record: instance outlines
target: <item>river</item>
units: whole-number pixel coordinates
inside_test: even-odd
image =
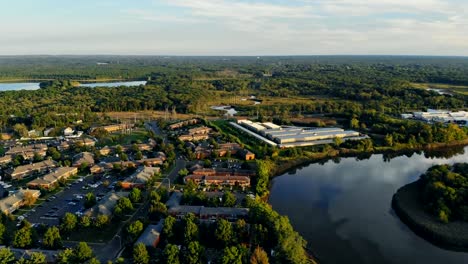
[[[275,178],[272,184],[270,202],[275,210],[289,217],[293,226],[308,242],[308,247],[319,259],[321,264],[334,263],[390,263],[394,264],[411,263],[468,263],[468,253],[450,251],[439,248],[419,237],[400,221],[391,208],[391,198],[398,188],[415,180],[432,165],[445,163],[468,162],[468,148],[458,148],[458,153],[449,158],[435,158],[425,157],[425,154],[416,154],[396,157],[390,160],[382,155],[374,155],[362,161],[355,158],[342,158],[339,162],[329,161],[322,164],[311,164]]]

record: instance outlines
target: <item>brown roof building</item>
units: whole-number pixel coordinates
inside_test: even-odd
[[[123,189],[140,188],[144,187],[146,183],[155,173],[159,173],[161,168],[157,167],[141,167],[133,174],[127,178],[122,182],[122,187]]]
[[[12,162],[12,156],[10,155],[5,155],[7,156],[0,157],[0,165],[8,164],[8,163]]]
[[[92,153],[88,152],[83,152],[78,154],[73,157],[73,167],[79,167],[83,164],[87,164],[87,166],[92,167],[95,163],[94,158]]]
[[[174,130],[179,129],[185,126],[192,125],[199,123],[199,120],[197,119],[189,119],[191,120],[187,120],[175,123],[168,126],[170,128],[168,129]]]
[[[14,169],[14,170],[7,172],[6,173],[7,176],[12,177],[10,178],[14,180],[17,179],[21,179],[24,177],[30,176],[36,173],[42,173],[47,171],[53,168],[57,167],[57,163],[55,161],[51,160],[45,160],[43,161],[26,165],[19,166]]]
[[[221,176],[199,175],[189,175],[185,177],[184,178],[184,183],[187,183],[188,181],[192,181],[196,183],[197,184],[214,185],[218,185],[241,186],[246,187],[250,186],[250,178],[246,176]]]
[[[36,179],[28,183],[27,184],[28,188],[39,189],[37,188],[49,189],[58,184],[58,182],[62,179],[66,179],[73,175],[75,175],[78,173],[78,169],[75,167],[62,167],[55,169],[50,173],[42,177]]]
[[[17,210],[19,208],[24,205],[24,201],[23,199],[26,193],[31,193],[33,197],[38,198],[40,195],[40,191],[38,190],[21,189],[16,193],[0,200],[0,211],[5,214],[10,214]]]

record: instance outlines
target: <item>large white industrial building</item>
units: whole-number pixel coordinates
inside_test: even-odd
[[[430,123],[436,122],[447,123],[455,123],[461,125],[468,126],[468,112],[464,111],[453,112],[445,110],[438,110],[428,109],[428,112],[414,112],[411,114],[403,114],[402,117],[405,118],[412,118]]]
[[[345,140],[356,140],[368,138],[367,136],[363,135],[356,131],[340,129],[335,127],[325,128],[310,128],[290,126],[279,126],[270,122],[265,123],[255,122],[248,120],[239,120],[237,128],[241,129],[242,127],[251,131],[251,134],[271,145],[275,144],[280,147],[285,147],[308,146],[332,143],[334,138],[341,138]]]

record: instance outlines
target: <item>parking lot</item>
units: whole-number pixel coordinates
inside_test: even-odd
[[[47,198],[44,202],[25,214],[22,215],[32,224],[58,225],[61,219],[66,212],[77,214],[83,213],[85,211],[84,204],[84,196],[89,192],[94,193],[97,199],[99,199],[112,189],[106,187],[101,183],[97,182],[98,186],[94,185],[93,177],[88,177],[84,178],[79,178],[73,182],[69,182],[65,188],[60,192]],[[115,179],[109,178],[108,180],[111,184],[117,181]],[[95,188],[89,185],[96,186]]]

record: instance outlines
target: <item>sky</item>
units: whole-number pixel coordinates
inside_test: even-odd
[[[441,55],[468,56],[468,0],[250,0],[13,0],[0,0],[0,55],[50,54],[111,54],[134,55],[340,55]]]

